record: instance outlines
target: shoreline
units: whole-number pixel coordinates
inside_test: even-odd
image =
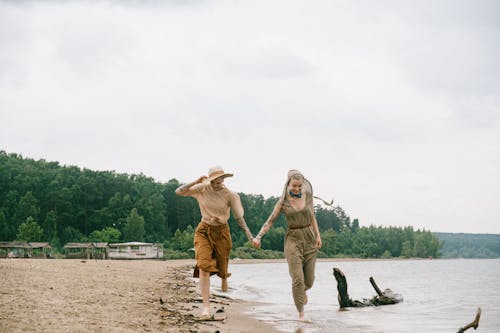
[[[252,316],[252,309],[258,304],[226,297],[214,289],[210,295],[212,313],[228,318],[223,322],[202,322],[197,320],[201,307],[201,300],[195,280],[191,277],[194,260],[94,260],[72,259],[0,259],[0,275],[2,279],[2,287],[0,291],[0,332],[88,332],[218,332],[243,333],[259,331],[264,332],[279,332],[275,327]]]
[[[317,258],[315,262],[352,262],[375,261],[396,261],[419,260],[425,260],[423,261],[432,260],[440,260],[457,259],[461,258],[398,258],[365,258],[347,257],[345,258]],[[230,265],[235,264],[243,264],[266,263],[287,263],[287,260],[285,258],[275,259],[243,259],[235,258],[230,260]]]
[[[211,313],[228,318],[223,322],[202,322],[196,321],[201,311],[201,299],[196,282],[191,276],[195,260],[105,260],[63,259],[0,259],[0,275],[2,279],[2,287],[0,291],[0,331],[11,332],[33,331],[34,326],[41,332],[157,332],[214,332],[218,331],[237,333],[256,332],[281,332],[271,323],[260,320],[252,314],[259,303],[228,298],[216,287],[211,290]],[[267,263],[286,263],[286,259],[230,259],[230,265]],[[382,259],[337,258],[320,258],[319,262],[408,260],[398,258]],[[214,276],[216,286],[220,283],[218,278]]]

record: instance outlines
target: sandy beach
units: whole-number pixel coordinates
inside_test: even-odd
[[[236,333],[251,332],[278,332],[273,327],[252,317],[250,313],[254,304],[227,298],[215,291],[211,297],[212,310],[217,316],[228,317],[224,322],[201,322],[196,320],[200,310],[200,298],[195,282],[191,277],[194,260],[149,261],[54,259],[0,259],[0,277],[2,285],[0,292],[0,332],[232,332]]]

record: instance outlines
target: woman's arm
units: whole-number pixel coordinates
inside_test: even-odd
[[[209,178],[206,176],[200,176],[199,178],[194,181],[190,182],[190,183],[179,186],[175,191],[176,194],[182,196],[189,196],[194,192],[190,191],[191,187],[197,184],[204,182],[204,181]]]
[[[248,240],[252,242],[253,238],[253,236],[243,216],[240,217],[235,219],[240,227],[245,233],[246,237],[247,235]]]
[[[281,211],[282,207],[282,202],[278,201],[269,217],[261,228],[257,236],[252,240],[252,244],[257,248],[261,246],[260,241],[261,239],[267,231],[271,228],[275,221],[278,217]]]
[[[317,221],[313,210],[312,215],[312,224],[313,230],[316,236],[316,246],[319,250],[322,246],[322,242],[320,233]]]
[[[231,193],[230,199],[229,200],[229,204],[233,213],[233,215],[241,229],[244,231],[249,241],[253,241],[253,236],[243,216],[244,214],[244,209],[242,205],[241,200],[238,194],[236,193]]]

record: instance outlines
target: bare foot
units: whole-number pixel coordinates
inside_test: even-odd
[[[228,284],[227,279],[222,279],[221,288],[222,292],[227,292],[228,290]]]
[[[299,312],[299,321],[304,321],[304,312]]]
[[[203,307],[203,310],[201,314],[201,317],[209,317],[210,315],[210,308],[208,307]]]

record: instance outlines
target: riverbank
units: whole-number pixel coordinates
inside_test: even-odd
[[[0,291],[0,332],[159,332],[214,332],[218,331],[235,333],[254,332],[278,332],[271,325],[251,317],[252,308],[256,304],[224,297],[215,287],[211,299],[212,310],[219,316],[228,318],[223,322],[201,322],[197,320],[201,304],[195,282],[191,277],[194,260],[147,261],[104,260],[36,259],[0,259],[0,276],[2,280],[2,287]],[[219,283],[219,279],[214,277],[214,282]]]

